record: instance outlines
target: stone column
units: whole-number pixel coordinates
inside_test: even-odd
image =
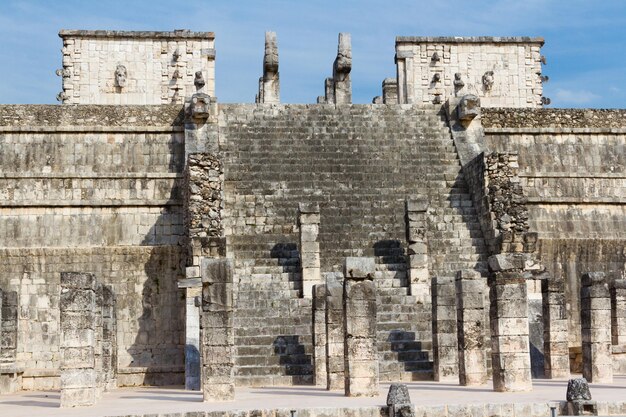
[[[383,97],[382,95],[383,104],[398,104],[398,86],[397,79],[393,78],[387,78],[383,80],[382,85]]]
[[[259,81],[259,92],[257,97],[258,103],[263,103],[276,104],[280,103],[279,66],[278,52],[277,37],[275,32],[265,32],[265,48],[263,64],[263,75]]]
[[[319,284],[314,286],[313,309],[313,327],[312,331],[313,337],[313,347],[314,385],[327,385],[327,367],[326,352],[327,348],[326,317],[326,305],[327,293],[325,284]]]
[[[302,282],[303,288],[302,293],[304,298],[311,298],[314,285],[321,283],[320,246],[318,240],[320,220],[320,212],[319,205],[315,203],[299,203],[299,210],[300,240],[300,252],[301,262]]]
[[[455,283],[456,293],[458,344],[459,382],[462,386],[481,385],[487,383],[487,347],[485,341],[485,333],[487,329],[485,321],[485,294],[487,290],[486,281],[479,272],[472,270],[457,271]]]
[[[352,104],[352,98],[351,79],[350,74],[352,66],[351,43],[351,37],[349,33],[339,33],[337,57],[334,62],[333,69],[333,76],[334,98],[336,104]]]
[[[202,291],[200,287],[190,287],[185,289],[185,314],[186,318],[185,323],[185,389],[190,390],[201,390],[201,374],[200,341],[200,308]]]
[[[611,317],[610,294],[604,272],[589,272],[582,275],[581,300],[581,315],[583,366],[583,376],[589,383],[611,383],[613,379],[613,369],[611,339]]]
[[[521,269],[516,267],[506,254],[490,256],[489,265],[494,273],[490,283],[490,305],[493,382],[494,390],[499,392],[514,391],[532,391],[531,366],[530,360],[527,291],[526,280]]]
[[[611,316],[612,320],[612,344],[615,345],[626,346],[626,279],[614,280],[611,290],[611,304],[612,312]]]
[[[344,270],[343,305],[344,309],[345,331],[344,357],[345,365],[345,396],[377,396],[379,392],[379,372],[378,355],[376,343],[376,329],[377,317],[376,290],[373,280],[375,269],[375,260],[371,258],[355,258],[349,257],[345,259]]]
[[[408,273],[410,289],[410,295],[415,296],[418,303],[427,304],[431,302],[431,285],[428,267],[428,247],[426,237],[426,212],[429,204],[425,198],[409,198],[406,202],[406,236],[408,243]]]
[[[17,333],[18,311],[19,306],[18,299],[18,293],[15,291],[4,291],[0,290],[0,394],[12,393],[21,390],[23,369],[17,367],[16,361],[17,349]]]
[[[233,270],[232,259],[216,259],[204,258],[202,262],[202,309],[200,327],[201,335],[202,381],[203,401],[225,401],[234,399],[234,333]]]
[[[568,336],[568,324],[566,312],[565,293],[565,286],[563,280],[551,276],[541,281],[542,289],[543,334],[544,342],[544,360],[545,376],[550,379],[561,378],[566,379],[570,377]]]
[[[65,407],[88,406],[95,404],[98,394],[94,347],[96,340],[95,332],[96,316],[96,280],[94,274],[73,272],[62,272],[61,276],[60,317],[61,336],[60,340],[61,372],[60,381],[61,387],[60,406]]]
[[[104,389],[108,391],[117,388],[117,341],[116,304],[115,296],[110,285],[102,285],[102,292],[103,303],[102,312],[102,368],[104,379]]]
[[[457,340],[457,317],[454,280],[450,277],[434,277],[433,282],[432,317],[433,369],[435,381],[457,381],[459,377]]]
[[[327,340],[326,349],[327,371],[327,390],[344,390],[344,384],[345,380],[344,371],[344,321],[343,298],[343,278],[342,274],[330,273],[326,274],[326,328]]]

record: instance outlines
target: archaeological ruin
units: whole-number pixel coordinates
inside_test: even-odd
[[[421,409],[403,385],[433,380],[462,390],[478,387],[498,393],[535,391],[539,380],[562,380],[563,391],[555,406],[559,412],[626,414],[626,395],[609,403],[580,397],[569,409],[564,393],[569,379],[581,373],[590,384],[611,385],[626,373],[626,110],[555,109],[543,94],[544,39],[525,37],[396,37],[396,74],[384,79],[372,104],[352,104],[352,54],[350,33],[339,34],[336,59],[319,80],[320,95],[308,104],[280,104],[279,35],[268,31],[255,100],[249,104],[222,103],[215,93],[215,35],[211,32],[148,32],[61,30],[62,54],[60,105],[0,105],[0,398],[24,391],[58,391],[60,407],[95,406],[116,388],[178,385],[200,393],[204,402],[236,401],[239,390],[252,387],[313,386],[349,397],[374,397],[392,387],[386,404],[359,412],[361,417],[462,416],[466,408]],[[548,404],[527,408],[473,409],[471,416],[550,414]],[[299,415],[343,417],[352,413],[328,410]],[[248,413],[256,417],[295,416],[284,411]]]

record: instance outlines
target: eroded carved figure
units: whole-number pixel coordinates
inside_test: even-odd
[[[494,84],[494,71],[486,71],[482,77],[482,82],[485,89],[485,90],[490,91],[492,88]]]
[[[121,65],[117,65],[115,72],[115,82],[116,86],[122,88],[126,86],[127,82],[127,70],[125,66],[120,64]]]
[[[454,80],[453,82],[454,86],[456,89],[460,89],[464,87],[465,85],[461,78],[461,73],[458,73],[458,72],[454,74]]]
[[[202,71],[196,71],[195,74],[194,80],[194,84],[197,90],[198,90],[202,89],[205,85],[206,84],[204,79]]]

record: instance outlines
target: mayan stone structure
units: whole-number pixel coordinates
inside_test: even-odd
[[[381,91],[371,104],[352,104],[352,69],[363,61],[351,47],[351,35],[343,32],[327,51],[335,56],[315,104],[281,104],[277,33],[269,32],[259,39],[258,62],[263,71],[254,103],[223,103],[215,97],[215,35],[211,32],[142,32],[62,30],[60,105],[0,105],[0,394],[21,390],[60,390],[63,406],[92,404],[104,391],[121,387],[177,385],[202,392],[205,401],[233,400],[238,387],[313,385],[354,395],[378,395],[378,384],[436,380],[483,385],[491,374],[495,391],[533,390],[531,369],[556,380],[584,371],[591,381],[626,373],[625,272],[626,259],[626,110],[545,109],[542,37],[398,37],[388,60],[395,63],[395,73],[381,75]],[[392,402],[395,415],[419,415],[400,388]],[[346,258],[359,265],[343,269]]]

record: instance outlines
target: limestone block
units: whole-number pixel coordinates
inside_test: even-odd
[[[352,257],[346,257],[344,264],[344,277],[352,279],[372,279],[375,271],[375,262],[374,258]]]

